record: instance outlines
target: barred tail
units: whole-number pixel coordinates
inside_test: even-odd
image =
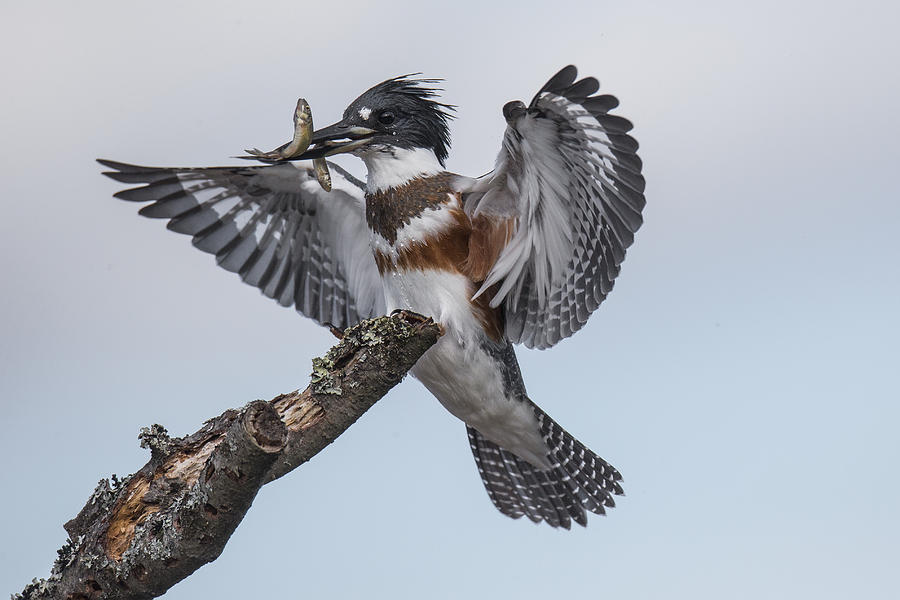
[[[547,445],[551,469],[543,470],[488,440],[472,427],[467,427],[468,436],[478,469],[489,496],[494,504],[502,513],[515,519],[524,515],[536,523],[544,521],[553,527],[571,528],[571,520],[585,527],[587,523],[586,510],[598,514],[605,514],[605,509],[616,506],[612,495],[622,495],[621,476],[617,470],[569,434],[537,406],[533,405],[543,439]]]

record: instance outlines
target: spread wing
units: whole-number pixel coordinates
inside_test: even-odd
[[[114,170],[103,174],[123,183],[144,185],[119,192],[114,196],[125,200],[148,203],[138,211],[145,217],[168,219],[168,229],[192,236],[192,245],[215,256],[218,264],[285,306],[295,306],[299,312],[321,323],[329,322],[341,329],[385,312],[382,286],[368,242],[362,185],[337,165],[333,165],[333,192],[324,192],[308,167],[285,164],[266,166],[199,168],[158,168],[137,166],[100,159],[101,164]]]
[[[458,183],[474,229],[468,257],[474,280],[484,282],[476,295],[487,294],[493,307],[503,306],[508,339],[530,347],[547,348],[580,329],[612,288],[625,254],[642,222],[645,185],[635,139],[626,134],[633,126],[624,118],[607,113],[619,103],[612,95],[592,95],[600,88],[597,80],[590,77],[576,81],[577,69],[569,65],[549,80],[527,107],[521,102],[510,102],[503,108],[508,125],[494,171],[480,178]]]

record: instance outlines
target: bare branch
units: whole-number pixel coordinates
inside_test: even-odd
[[[342,340],[322,358],[314,359],[311,383],[304,391],[281,395],[270,401],[255,401],[238,410],[230,410],[206,422],[198,432],[183,438],[170,438],[160,425],[143,429],[140,443],[151,450],[151,459],[141,470],[124,480],[102,480],[80,513],[65,525],[70,539],[61,550],[48,580],[34,580],[15,599],[55,598],[68,600],[145,599],[157,597],[201,566],[216,559],[249,508],[261,486],[290,472],[326,447],[405,376],[421,355],[436,342],[440,330],[433,322],[408,313],[366,321],[346,331]]]

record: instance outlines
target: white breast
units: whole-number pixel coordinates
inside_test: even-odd
[[[469,338],[481,335],[481,327],[472,310],[470,300],[474,288],[467,278],[457,273],[435,270],[411,270],[385,273],[382,277],[384,287],[386,304],[389,311],[397,309],[407,309],[431,317],[445,328],[446,334],[460,338]]]
[[[543,468],[551,466],[546,458],[546,447],[540,436],[537,421],[529,405],[521,400],[507,397],[497,358],[486,351],[485,345],[490,343],[469,302],[475,287],[464,275],[442,269],[388,271],[382,276],[387,310],[406,309],[431,317],[444,327],[444,335],[414,366],[410,372],[428,388],[448,411],[474,428],[490,440]],[[415,220],[410,226],[423,226]]]

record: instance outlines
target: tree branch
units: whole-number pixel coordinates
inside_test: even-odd
[[[170,438],[159,424],[141,430],[141,446],[150,448],[151,459],[140,471],[125,479],[102,480],[79,514],[64,526],[70,538],[61,550],[48,579],[32,581],[14,600],[54,598],[69,600],[146,599],[157,597],[203,565],[216,559],[248,510],[261,486],[290,472],[330,444],[399,381],[440,335],[438,326],[413,314],[403,313],[364,322],[346,331],[342,340],[322,358],[313,359],[313,373],[309,387],[265,401],[255,401],[238,410],[230,410],[206,422],[200,430],[184,438]]]

